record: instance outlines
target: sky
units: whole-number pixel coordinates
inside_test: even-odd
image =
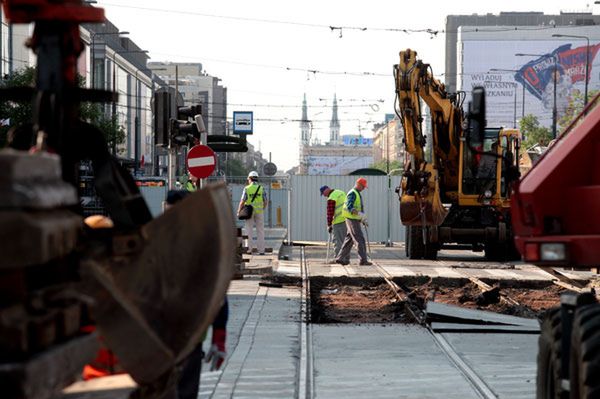
[[[307,98],[309,119],[313,121],[312,137],[324,143],[328,141],[333,95],[337,94],[342,135],[358,134],[371,138],[373,123],[383,122],[385,114],[393,113],[394,96],[393,65],[398,63],[398,51],[408,48],[416,50],[423,61],[431,64],[435,75],[443,82],[444,64],[444,31],[446,15],[498,13],[502,11],[542,11],[547,14],[578,11],[600,12],[600,5],[594,5],[593,1],[523,0],[485,1],[443,1],[325,0],[282,1],[278,0],[223,0],[215,1],[179,0],[168,2],[153,0],[98,0],[96,6],[105,8],[107,17],[121,30],[130,32],[129,37],[149,53],[150,61],[200,62],[209,74],[219,77],[228,90],[228,118],[235,111],[254,111],[254,133],[248,140],[268,158],[270,153],[279,170],[287,170],[298,164],[301,109],[304,93]],[[440,33],[414,32],[432,30]]]

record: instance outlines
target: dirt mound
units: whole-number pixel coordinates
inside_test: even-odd
[[[353,286],[332,284],[324,286],[312,287],[313,295],[312,300],[311,319],[313,323],[400,323],[409,322],[404,310],[404,303],[399,301],[385,283],[375,286]]]
[[[323,278],[311,279],[311,322],[319,323],[413,323],[412,319],[406,312],[405,303],[398,300],[389,287],[380,280],[356,279],[346,277],[342,279],[329,279]],[[541,286],[537,283],[528,288],[520,282],[518,287],[507,287],[502,282],[494,284],[491,290],[484,292],[475,284],[469,281],[450,281],[446,283],[430,279],[426,281],[410,281],[410,285],[401,285],[408,290],[412,290],[411,297],[413,301],[424,306],[425,302],[431,301],[504,314],[530,318],[538,318],[549,309],[560,305],[560,295],[566,290],[554,285]],[[500,296],[511,298],[509,302],[502,300]],[[396,283],[403,284],[402,280]]]

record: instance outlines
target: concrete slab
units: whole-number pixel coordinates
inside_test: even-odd
[[[524,326],[534,328],[538,328],[539,324],[538,320],[519,317],[474,309],[470,309],[436,302],[427,302],[426,307],[426,311],[428,320],[444,322],[451,322],[473,324],[498,324]]]
[[[296,288],[271,288],[258,286],[258,280],[232,281],[229,293],[230,307],[230,320],[228,324],[228,357],[221,373],[202,372],[201,398],[229,398],[233,397],[256,398],[284,398],[293,397],[296,389],[295,379],[297,373],[299,328],[300,290]]]
[[[434,332],[474,333],[497,333],[501,332],[513,334],[516,333],[524,333],[539,334],[540,331],[539,326],[503,325],[480,325],[470,324],[450,323],[434,322],[430,324]]]
[[[440,251],[438,260],[411,260],[406,258],[403,248],[397,246],[389,247],[379,244],[371,244],[372,253],[371,258],[391,275],[395,277],[407,277],[426,276],[434,278],[463,279],[474,277],[485,280],[525,282],[542,282],[551,283],[554,277],[532,265],[525,264],[520,262],[510,263],[486,262],[483,255],[467,251],[452,251],[446,250]],[[338,277],[342,276],[363,277],[380,277],[379,273],[372,267],[358,266],[358,261],[354,253],[350,265],[325,264],[326,254],[326,246],[305,246],[305,252],[311,276]],[[274,262],[274,272],[292,277],[300,277],[299,258],[299,247],[294,247],[289,254],[289,260]],[[590,272],[566,271],[569,277],[580,279],[588,279],[592,277]]]
[[[462,334],[444,333],[443,335],[450,343],[461,357],[484,379],[486,383],[500,398],[513,399],[535,398],[536,362],[538,336],[525,334]]]
[[[463,399],[479,397],[471,386],[437,346],[431,335],[421,327],[409,325],[368,325],[313,325],[313,346],[315,375],[315,390],[317,398],[341,398],[348,399],[373,397],[380,398],[458,398]]]

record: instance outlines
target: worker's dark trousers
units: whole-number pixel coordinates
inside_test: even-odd
[[[342,247],[344,241],[347,234],[347,229],[345,221],[340,223],[334,224],[332,227],[332,237],[334,245],[334,257],[338,257],[341,252]]]
[[[201,341],[188,357],[185,362],[181,372],[178,384],[178,399],[197,399],[199,391],[201,368],[204,355],[202,348],[202,343]]]
[[[340,252],[336,260],[345,263],[349,263],[350,259],[350,254],[354,241],[357,245],[359,258],[361,263],[368,261],[367,256],[365,239],[363,234],[360,220],[346,219],[347,234],[344,241]]]

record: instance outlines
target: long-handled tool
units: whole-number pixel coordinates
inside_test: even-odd
[[[329,264],[329,258],[330,248],[332,239],[332,235],[331,231],[328,235],[327,250],[326,260],[326,264]]]
[[[365,231],[366,237],[366,241],[369,258],[372,258],[371,253],[370,242],[368,233],[368,229],[367,224],[363,223],[363,224]]]

